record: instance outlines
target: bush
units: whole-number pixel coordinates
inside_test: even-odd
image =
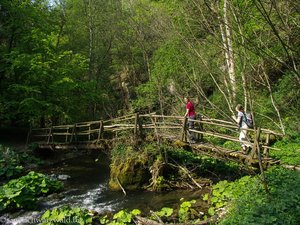
[[[252,177],[248,176],[244,177],[239,180],[230,183],[226,181],[220,182],[213,187],[211,199],[206,195],[204,199],[209,199],[212,205],[212,206],[209,210],[209,214],[212,215],[221,208],[227,208],[225,218],[221,220],[220,224],[286,224],[295,225],[300,224],[300,208],[299,204],[300,200],[300,173],[296,171],[291,171],[281,168],[274,167],[267,171],[266,176],[269,187],[270,193],[267,193],[264,189],[259,177],[258,176]]]
[[[55,192],[63,188],[63,184],[59,181],[52,180],[46,176],[42,174],[31,171],[25,176],[19,177],[21,178],[11,180],[6,184],[0,187],[0,211],[6,211],[24,208],[34,208],[37,200],[37,197]]]
[[[283,164],[296,165],[300,165],[300,138],[295,139],[291,139],[285,138],[281,140],[276,142],[274,145],[275,148],[278,148],[282,150],[271,150],[270,153],[271,156],[276,158],[280,159],[282,165]]]

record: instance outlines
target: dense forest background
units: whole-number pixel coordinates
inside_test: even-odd
[[[300,106],[300,37],[300,6],[297,1],[289,0],[117,0],[1,0],[0,7],[0,126],[44,126],[108,118],[132,112],[156,112],[160,114],[183,114],[184,109],[183,96],[189,95],[196,104],[198,113],[211,117],[215,117],[229,120],[237,103],[241,103],[254,114],[255,123],[260,126],[272,128],[292,135],[300,132],[299,112]]]

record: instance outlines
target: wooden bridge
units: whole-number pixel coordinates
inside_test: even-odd
[[[36,143],[40,149],[46,148],[51,149],[68,149],[72,148],[81,149],[97,149],[102,148],[105,142],[124,138],[128,139],[129,137],[135,140],[142,140],[148,137],[152,137],[152,140],[177,140],[181,143],[189,144],[194,152],[208,155],[219,158],[233,160],[253,165],[260,163],[267,165],[280,162],[269,157],[269,149],[275,149],[269,146],[271,138],[283,135],[268,129],[259,128],[253,129],[247,129],[249,140],[243,142],[251,147],[251,151],[247,153],[237,150],[229,149],[215,143],[220,142],[230,141],[235,144],[240,143],[238,136],[239,131],[237,125],[231,122],[215,119],[210,119],[192,120],[195,124],[195,129],[187,129],[187,118],[179,116],[170,116],[151,114],[139,114],[138,113],[112,119],[84,122],[68,125],[55,126],[44,128],[31,129],[28,135],[28,143]],[[198,142],[193,144],[187,142],[188,131],[198,138]]]

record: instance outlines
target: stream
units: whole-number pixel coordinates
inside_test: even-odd
[[[46,197],[40,198],[38,202],[38,207],[36,211],[28,211],[22,210],[18,212],[10,214],[6,214],[0,217],[0,225],[15,225],[38,224],[38,219],[46,210],[65,205],[69,205],[73,207],[80,207],[96,211],[100,213],[113,212],[126,208],[130,210],[137,208],[147,213],[151,210],[158,210],[164,207],[176,208],[180,203],[180,199],[189,200],[195,199],[201,205],[205,208],[206,203],[202,201],[202,194],[209,192],[209,188],[204,188],[200,190],[177,190],[165,192],[135,191],[127,192],[126,196],[121,192],[110,191],[108,187],[109,176],[110,170],[108,157],[103,153],[94,152],[81,156],[38,169],[38,171],[49,175],[67,175],[71,177],[64,182],[64,190],[60,193],[56,193]]]

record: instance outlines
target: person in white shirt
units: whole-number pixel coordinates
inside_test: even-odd
[[[237,118],[236,116],[232,116],[232,118],[236,121],[239,126],[240,130],[239,139],[241,141],[248,141],[247,136],[247,130],[244,129],[248,129],[246,114],[245,114],[243,106],[240,104],[239,103],[236,107],[237,114]],[[247,152],[247,148],[251,146],[245,143],[241,142],[241,145],[244,152]]]

